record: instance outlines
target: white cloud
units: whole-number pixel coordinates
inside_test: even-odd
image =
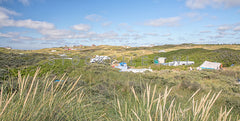
[[[240,26],[236,26],[234,29],[234,31],[240,31]]]
[[[8,38],[12,38],[20,35],[19,34],[18,32],[14,32],[2,33],[0,31],[0,37]]]
[[[20,15],[20,14],[14,11],[6,9],[7,8],[0,7],[0,12],[4,13],[8,15]]]
[[[211,39],[218,39],[226,37],[223,35],[210,35],[212,36],[207,36]]]
[[[224,5],[225,3],[227,7],[238,6],[240,6],[240,1],[238,0],[222,0],[222,2]],[[216,1],[218,0],[214,0]]]
[[[102,33],[97,35],[98,38],[107,39],[114,39],[119,36],[118,35],[117,33],[113,31],[109,31],[109,32]]]
[[[144,37],[142,35],[138,34],[132,34],[131,37],[132,39],[137,40],[142,39]]]
[[[9,18],[9,16],[4,13],[0,11],[0,19],[1,21],[0,22],[4,20]]]
[[[192,18],[197,17],[201,14],[194,12],[185,13],[187,14],[185,15]]]
[[[19,2],[20,2],[24,5],[29,5],[29,0],[19,0]]]
[[[75,33],[70,33],[70,35],[73,35],[68,38],[70,39],[81,39],[96,40],[108,40],[119,39],[119,34],[113,31],[107,31],[109,32],[99,33],[93,32],[77,33],[73,34]]]
[[[38,31],[40,32],[40,33],[45,36],[51,39],[60,39],[63,38],[61,39],[67,38],[72,35],[71,31],[67,30],[52,29],[43,29]]]
[[[99,22],[98,21],[102,20],[102,16],[95,14],[90,14],[92,15],[88,15],[84,18],[91,21]]]
[[[74,24],[73,29],[80,31],[88,31],[92,28],[88,25],[84,24],[77,24],[79,25],[75,25]]]
[[[172,38],[167,38],[168,41],[174,41],[174,39]]]
[[[20,41],[24,40],[25,41],[34,40],[34,38],[33,37],[25,36],[19,36],[15,38],[12,38],[13,41],[19,41],[22,40]]]
[[[54,29],[54,24],[46,22],[38,21],[34,21],[30,19],[26,19],[28,20],[23,20],[13,21],[13,25],[11,26],[22,27],[34,29],[38,29],[36,30],[43,29]]]
[[[120,23],[119,26],[124,27],[129,26],[127,23]]]
[[[129,32],[134,32],[136,30],[133,30],[131,26],[127,23],[120,23],[119,26],[120,28],[118,29],[124,29],[128,31]]]
[[[102,26],[107,27],[105,26],[109,26],[113,23],[111,22],[106,22],[102,23]]]
[[[80,31],[84,31],[82,32],[74,32],[76,31],[61,29],[63,30],[57,29],[56,29],[54,24],[42,21],[35,21],[30,19],[24,20],[16,20],[11,18],[10,15],[18,15],[18,13],[14,11],[10,11],[10,10],[4,8],[0,8],[0,28],[5,27],[18,27],[29,28],[37,31],[34,31],[41,36],[37,37],[33,36],[31,36],[31,32],[18,33],[0,33],[0,37],[3,38],[9,38],[5,40],[17,42],[34,41],[50,41],[48,40],[54,41],[58,41],[66,39],[85,39],[89,41],[97,40],[101,41],[108,40],[119,40],[123,39],[123,36],[121,36],[117,33],[113,31],[110,31],[101,33],[91,32],[87,32],[92,28],[88,25],[84,24],[80,24],[72,26],[72,30],[73,29]],[[138,35],[130,35],[131,39],[136,39],[141,37]],[[127,27],[131,27],[127,24],[123,24],[121,25]],[[30,34],[30,36],[25,36]]]
[[[219,17],[215,16],[210,16],[211,19],[217,19]]]
[[[94,32],[89,32],[85,33],[79,33],[74,35],[73,38],[76,39],[80,39],[78,38],[82,39],[86,39],[96,36],[96,33]]]
[[[0,28],[3,27],[19,27],[28,28],[36,30],[45,37],[42,38],[49,40],[48,39],[62,38],[69,37],[67,34],[69,34],[71,37],[70,32],[71,31],[64,30],[60,30],[56,29],[54,24],[42,21],[35,21],[30,19],[22,20],[17,20],[11,19],[10,20],[9,15],[18,15],[18,13],[9,10],[4,8],[0,8]],[[13,39],[11,40],[22,39],[26,40],[26,38],[32,38],[30,37],[24,37],[19,35],[19,37],[13,36],[9,36],[12,34],[2,35],[4,34],[0,35],[3,36],[8,37]]]
[[[211,33],[211,31],[206,31],[208,30],[204,31],[200,31],[200,33]]]
[[[129,37],[131,35],[129,33],[126,33],[122,34],[122,36]]]
[[[214,25],[210,24],[208,25],[204,26],[209,28],[213,27],[216,27]]]
[[[144,33],[144,35],[153,36],[158,36],[158,34],[156,33]]]
[[[171,33],[165,33],[167,34],[162,34],[162,36],[166,37],[171,36]]]
[[[27,5],[29,5],[31,3],[29,2],[30,0],[18,0],[18,3],[19,2],[26,6]],[[14,0],[0,0],[0,3],[7,2],[12,2]],[[17,0],[16,0],[16,1],[17,1]]]
[[[226,31],[231,29],[231,27],[229,26],[219,26],[218,29],[220,31]]]
[[[10,1],[8,0],[0,0],[0,3]]]
[[[213,37],[215,38],[224,38],[224,35],[217,35],[215,36]]]
[[[38,29],[52,29],[54,28],[54,24],[53,24],[46,22],[38,21],[34,21],[30,19],[24,20],[14,20],[9,18],[9,15],[20,15],[17,12],[9,10],[5,8],[0,7],[0,27],[22,27],[34,29],[40,30]]]
[[[201,9],[205,8],[209,6],[214,7],[220,7],[222,6],[227,7],[231,7],[240,6],[240,1],[238,0],[186,0],[186,6],[192,9]]]
[[[189,12],[184,14],[185,16],[190,18],[196,21],[202,20],[202,19],[207,16],[209,15],[205,13],[203,14],[204,13],[193,12]]]
[[[21,27],[33,29],[38,29],[36,30],[43,29],[52,29],[54,28],[54,24],[53,24],[46,22],[38,21],[34,21],[30,19],[26,20],[19,20],[15,21],[17,20],[8,19],[8,16],[4,18],[2,16],[0,11],[0,27]]]
[[[187,0],[186,2],[186,6],[191,8],[194,9],[199,9],[204,8],[211,3],[210,0]]]
[[[24,41],[33,40],[34,38],[27,36],[21,36],[21,33],[17,32],[13,32],[3,33],[0,32],[0,37],[5,38],[9,38],[7,39],[13,42],[17,42]]]
[[[150,26],[158,27],[161,26],[176,26],[180,23],[178,22],[182,19],[179,17],[172,17],[168,18],[161,18],[147,21],[146,23],[145,21],[145,25]]]
[[[93,32],[79,33],[75,34],[71,39],[83,39],[94,40],[98,41],[97,40],[101,41],[106,40],[114,40],[119,39],[119,34],[113,31],[107,31],[109,32],[99,33]]]

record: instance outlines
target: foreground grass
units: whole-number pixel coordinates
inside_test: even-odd
[[[18,88],[15,90],[10,89],[7,87],[1,87],[0,104],[0,120],[76,120],[81,119],[88,120],[92,118],[85,114],[89,112],[85,109],[88,109],[87,106],[82,104],[83,98],[83,92],[80,87],[76,87],[76,85],[79,81],[80,77],[74,82],[67,84],[65,82],[59,83],[54,82],[54,78],[50,80],[47,76],[43,78],[37,78],[39,68],[31,80],[29,76],[21,77],[20,72],[18,78]],[[62,81],[64,78],[64,74],[61,79]]]
[[[56,77],[50,78],[47,73],[45,77],[39,77],[39,73],[40,69],[38,68],[33,77],[29,76],[23,76],[18,72],[18,80],[11,80],[12,83],[7,85],[3,84],[1,88],[0,99],[0,120],[125,120],[141,120],[145,121],[160,120],[175,120],[179,121],[188,120],[199,121],[216,120],[220,121],[237,120],[238,116],[232,116],[231,112],[232,108],[219,107],[213,108],[218,98],[221,94],[221,91],[214,93],[209,92],[200,96],[196,97],[202,90],[198,90],[192,93],[192,96],[189,96],[186,102],[181,102],[171,95],[171,89],[166,88],[165,91],[155,86],[153,88],[149,85],[143,85],[144,88],[139,88],[132,86],[125,93],[127,94],[122,94],[126,89],[121,89],[121,83],[118,83],[119,89],[113,88],[108,100],[101,101],[103,97],[97,96],[101,94],[101,92],[96,93],[97,90],[101,91],[102,86],[98,87],[99,89],[92,87],[83,87],[78,83],[83,83],[81,75],[75,80],[70,80],[64,75],[59,79],[65,81],[55,82]]]
[[[232,108],[228,110],[226,108],[219,107],[219,113],[215,113],[211,110],[214,104],[220,95],[221,91],[217,93],[211,94],[211,91],[205,95],[199,100],[194,99],[194,97],[200,90],[198,90],[191,96],[187,102],[181,102],[183,103],[177,102],[174,98],[168,97],[172,89],[165,88],[165,91],[158,93],[155,85],[152,90],[150,85],[147,85],[144,93],[138,96],[133,88],[131,88],[132,92],[132,96],[127,99],[117,99],[116,105],[119,116],[118,118],[123,121],[128,120],[132,120],[137,121],[135,120],[153,121],[151,120],[158,121],[156,120],[165,121],[206,121],[210,120],[225,121],[237,120],[232,118],[230,114]]]

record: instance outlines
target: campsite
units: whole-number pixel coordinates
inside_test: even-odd
[[[233,119],[239,119],[240,109],[240,87],[239,83],[240,73],[240,45],[191,45],[191,48],[184,49],[184,45],[174,45],[176,46],[162,45],[164,46],[142,47],[135,48],[131,47],[127,48],[119,46],[89,46],[81,47],[81,50],[76,47],[71,50],[65,50],[64,47],[28,51],[0,48],[1,54],[1,84],[5,101],[1,104],[7,108],[2,107],[0,108],[3,113],[0,118],[3,120],[27,119],[36,120],[58,120],[62,119],[71,120],[94,120],[121,119],[128,120],[135,117],[135,112],[144,112],[149,109],[151,114],[141,115],[142,120],[150,115],[154,117],[162,114],[155,114],[157,103],[154,99],[158,99],[157,95],[165,95],[166,103],[164,118],[168,120],[167,111],[171,109],[177,116],[182,113],[177,111],[177,105],[182,110],[188,111],[184,113],[192,118],[203,114],[199,113],[194,116],[193,111],[193,104],[198,105],[195,101],[206,100],[203,105],[207,106],[211,99],[215,99],[208,113],[211,114],[213,119],[218,118],[222,106],[222,116],[230,117]],[[179,118],[187,120],[189,117],[182,116]],[[164,52],[154,51],[152,50],[164,50]],[[207,107],[198,108],[203,111]],[[230,111],[231,113],[227,114],[223,111]],[[165,64],[175,62],[173,65]],[[164,104],[164,99],[159,101]],[[9,115],[15,115],[15,117],[9,117]],[[205,94],[209,94],[208,99]],[[152,103],[152,108],[148,107]],[[35,104],[33,109],[31,104]],[[187,108],[192,108],[191,110],[187,110]],[[56,50],[53,54],[52,50]],[[176,106],[171,107],[171,104]],[[151,103],[149,105],[145,102]]]
[[[240,121],[240,0],[67,0],[0,0],[0,121]]]

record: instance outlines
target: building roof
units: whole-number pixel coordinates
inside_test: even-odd
[[[200,64],[200,68],[205,69],[220,69],[220,67],[222,64],[217,62],[213,62],[205,61],[201,66]]]

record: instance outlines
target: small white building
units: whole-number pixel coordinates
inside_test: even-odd
[[[167,58],[165,57],[159,57],[158,60],[159,65],[160,64],[165,63]]]
[[[51,50],[51,52],[56,52],[56,50]]]

